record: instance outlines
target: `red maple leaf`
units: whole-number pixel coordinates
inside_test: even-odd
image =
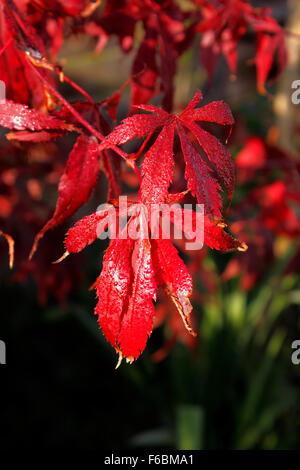
[[[101,274],[93,286],[97,289],[98,303],[94,312],[98,315],[100,325],[106,338],[113,346],[119,354],[119,358],[125,357],[130,362],[137,358],[144,349],[148,338],[152,332],[154,312],[153,300],[156,300],[156,288],[162,286],[175,305],[183,320],[185,327],[191,334],[195,335],[191,323],[192,306],[189,299],[192,293],[192,279],[187,269],[170,239],[164,236],[160,226],[157,238],[151,238],[152,233],[149,219],[144,216],[150,207],[142,203],[131,203],[129,213],[131,218],[125,228],[112,239],[103,260],[103,268]],[[71,253],[78,253],[95,240],[111,223],[110,215],[115,209],[111,204],[104,209],[85,217],[76,223],[74,227],[70,229],[65,240],[66,252],[59,261]],[[204,242],[210,247],[227,251],[237,249],[244,251],[247,247],[224,231],[222,227],[218,227],[206,217],[204,224]],[[198,213],[185,209],[176,208],[171,222],[183,230],[189,239],[195,238],[195,224]],[[131,228],[139,234],[135,239],[129,236],[123,238],[124,231]],[[185,210],[194,214],[189,218],[191,226],[182,224]],[[124,215],[121,208],[117,208],[118,217]]]
[[[137,114],[127,118],[109,134],[99,148],[104,149],[117,144],[122,144],[137,137],[143,137],[153,133],[159,128],[163,128],[154,143],[146,153],[142,168],[142,174],[143,178],[140,191],[141,200],[146,203],[161,203],[165,202],[172,176],[174,162],[173,157],[173,136],[176,129],[180,138],[181,146],[186,165],[185,176],[188,188],[197,199],[199,204],[204,204],[205,211],[216,219],[221,219],[221,213],[222,201],[220,196],[221,184],[223,185],[228,194],[229,200],[231,200],[234,186],[234,176],[233,165],[230,154],[218,139],[200,127],[197,122],[211,122],[223,125],[232,126],[234,122],[231,112],[227,104],[221,101],[211,103],[200,108],[195,108],[202,98],[200,90],[195,95],[190,103],[180,115],[170,114],[154,106],[144,105],[136,106],[140,109],[154,113],[152,114]],[[189,138],[193,135],[194,142]]]

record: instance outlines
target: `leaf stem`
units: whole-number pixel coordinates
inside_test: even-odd
[[[10,38],[5,44],[0,51],[0,56],[2,55],[12,42],[12,38]]]
[[[76,83],[69,78],[63,73],[63,80],[66,82],[75,89],[87,99],[91,104],[95,105],[95,103],[91,96]],[[59,77],[61,74],[61,72],[59,70],[55,69],[54,70],[57,74]]]
[[[74,108],[55,88],[39,71],[30,61],[28,61],[35,72],[43,83],[50,89],[53,94],[70,112],[78,121],[96,137],[101,141],[105,140],[105,136],[98,131],[81,116]],[[128,154],[120,149],[115,145],[111,147],[111,148],[126,161],[129,159]]]

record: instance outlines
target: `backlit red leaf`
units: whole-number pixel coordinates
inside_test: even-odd
[[[66,236],[65,243],[66,250],[70,253],[76,253],[81,251],[88,245],[94,242],[98,235],[104,231],[108,223],[107,215],[109,211],[103,210],[102,211],[96,212],[81,219],[68,231]]]
[[[192,145],[184,131],[183,125],[178,125],[178,130],[183,153],[186,164],[185,177],[186,178],[188,187],[193,195],[196,197],[199,204],[204,204],[205,213],[211,214],[218,219],[221,218],[221,214],[222,200],[219,192],[221,189],[218,183],[212,175],[210,170]]]
[[[30,256],[31,258],[34,253],[38,242],[48,230],[53,228],[62,223],[65,219],[69,217],[88,200],[91,191],[96,183],[99,171],[99,163],[98,158],[99,154],[97,140],[93,137],[80,136],[77,140],[69,156],[67,164],[59,183],[59,194],[54,214],[52,217],[38,234],[35,239],[33,247]]]
[[[190,315],[192,310],[192,306],[189,299],[192,293],[192,279],[187,268],[179,256],[177,251],[169,239],[151,240],[152,250],[152,261],[154,268],[157,285],[165,287],[167,293],[171,298],[180,314],[187,329],[192,334],[194,334],[191,324]]]
[[[137,137],[143,137],[152,132],[158,127],[162,125],[166,119],[168,115],[164,113],[159,113],[155,116],[146,114],[138,114],[129,117],[123,120],[121,125],[117,126],[106,138],[99,146],[99,150],[109,147],[116,144],[122,144],[127,142]]]
[[[104,335],[109,342],[116,348],[119,333],[121,328],[122,314],[130,286],[131,276],[131,256],[133,240],[129,239],[120,240],[119,238],[111,241],[109,248],[107,250],[103,260],[103,268],[101,274],[96,283],[96,289],[98,301],[95,312],[98,316],[100,325]],[[123,352],[125,356],[132,356],[135,351],[127,349]],[[128,331],[128,334],[131,334],[131,340],[134,341],[135,333]]]
[[[142,174],[143,178],[140,191],[142,200],[146,203],[164,203],[168,193],[168,188],[172,180],[173,169],[174,165],[173,152],[174,126],[174,122],[171,121],[170,123],[165,125],[154,143],[145,155],[145,159],[142,166]]]
[[[117,341],[122,354],[130,360],[137,359],[146,346],[146,342],[152,331],[153,325],[154,308],[153,301],[156,297],[156,287],[154,277],[154,272],[151,260],[151,248],[150,241],[146,239],[140,239],[135,242],[134,250],[132,256],[133,283],[130,290],[128,302],[128,307],[123,317],[120,331]]]

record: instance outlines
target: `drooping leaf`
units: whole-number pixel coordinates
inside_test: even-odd
[[[132,256],[132,268],[134,276],[128,300],[128,307],[125,312],[122,321],[120,332],[118,336],[118,343],[123,355],[130,360],[137,359],[146,346],[146,342],[152,331],[153,325],[154,308],[153,301],[156,297],[156,287],[154,277],[154,272],[151,259],[151,246],[149,240],[141,238],[135,242],[134,250]]]
[[[255,60],[257,68],[257,87],[259,91],[263,94],[265,93],[265,84],[267,80],[274,62],[274,58],[277,51],[278,61],[278,70],[277,77],[282,72],[287,62],[287,51],[285,45],[285,39],[283,30],[278,27],[278,32],[274,35],[269,35],[259,31],[257,38],[257,45],[256,60]]]
[[[116,348],[118,347],[117,342],[122,320],[122,314],[130,286],[131,276],[131,256],[133,240],[129,239],[116,239],[111,241],[109,248],[107,250],[103,260],[103,269],[96,283],[96,289],[98,301],[95,312],[98,316],[100,325],[104,335],[109,342]],[[132,356],[132,351],[129,351],[129,356]]]
[[[152,248],[152,261],[154,268],[157,285],[165,287],[167,293],[171,298],[180,314],[187,329],[193,336],[195,334],[191,325],[190,315],[192,310],[192,306],[189,299],[192,293],[192,279],[185,265],[179,256],[177,251],[169,239],[162,238],[157,240],[153,239],[151,242]]]
[[[32,257],[39,241],[49,229],[51,229],[62,223],[68,217],[69,217],[87,201],[92,190],[96,183],[99,171],[99,163],[98,158],[99,154],[97,140],[93,137],[87,137],[83,135],[77,139],[69,156],[67,164],[59,183],[59,194],[55,211],[52,217],[37,235],[34,242],[30,255]]]

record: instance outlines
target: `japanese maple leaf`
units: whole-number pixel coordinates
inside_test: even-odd
[[[156,298],[156,288],[162,286],[175,305],[189,334],[195,335],[190,318],[192,307],[189,299],[192,293],[192,279],[187,269],[170,239],[159,229],[159,237],[152,238],[148,220],[145,216],[150,207],[140,202],[131,204],[129,211],[130,219],[126,227],[111,240],[109,247],[104,256],[102,272],[94,285],[97,291],[98,301],[95,312],[98,316],[100,325],[106,338],[118,352],[120,358],[125,357],[130,362],[137,358],[144,349],[148,338],[152,331],[154,314],[155,314],[153,302]],[[111,216],[114,212],[112,205],[107,205],[104,209],[85,217],[77,222],[75,226],[70,229],[65,240],[66,251],[61,260],[71,253],[78,253],[95,240],[111,223]],[[216,226],[206,216],[204,226],[204,242],[211,247],[228,251],[235,249],[245,250],[245,246],[224,231],[222,227]],[[194,221],[191,217],[191,226],[181,226],[182,222],[181,212],[186,210],[178,208],[172,221],[175,225],[179,225],[190,239],[195,237]],[[132,228],[138,229],[138,236],[134,239],[129,236],[123,236],[125,230]],[[124,214],[120,207],[117,211],[119,217]],[[194,212],[194,217],[199,216]]]
[[[207,71],[209,78],[212,80],[218,59],[221,53],[223,53],[232,72],[235,73],[237,66],[237,44],[239,39],[245,34],[248,24],[244,16],[245,8],[249,13],[251,9],[250,5],[240,0],[226,0],[221,4],[215,5],[210,2],[204,2],[204,7],[202,11],[204,18],[203,22],[198,25],[197,30],[203,34],[201,41],[200,53],[202,61]]]
[[[222,202],[220,194],[222,184],[228,193],[229,201],[232,197],[234,184],[234,174],[233,165],[229,151],[224,147],[218,139],[200,127],[199,121],[216,123],[223,125],[232,126],[234,122],[231,112],[227,104],[221,101],[211,103],[201,108],[195,108],[202,98],[200,90],[195,95],[190,103],[180,115],[169,114],[162,110],[153,106],[141,105],[137,107],[153,114],[137,114],[123,120],[121,125],[117,126],[101,144],[99,148],[104,149],[116,144],[122,144],[137,137],[142,137],[153,134],[157,129],[162,128],[154,143],[146,153],[142,168],[142,174],[143,178],[140,190],[141,200],[146,203],[164,203],[168,193],[168,188],[172,180],[174,162],[173,153],[173,145],[174,131],[178,133],[186,166],[185,173],[188,188],[197,199],[199,204],[204,204],[205,211],[217,220],[221,219],[221,212]],[[206,158],[203,155],[197,146],[201,148]]]

